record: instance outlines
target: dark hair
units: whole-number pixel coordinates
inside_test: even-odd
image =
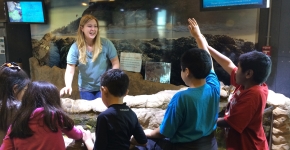
[[[181,58],[181,63],[180,61],[182,71],[185,71],[186,68],[188,68],[192,76],[197,79],[203,79],[207,77],[212,67],[212,62],[211,57],[207,51],[197,48],[193,48],[189,50],[185,52],[184,52]]]
[[[73,120],[68,117],[62,109],[61,106],[60,98],[58,89],[52,84],[48,82],[40,81],[36,81],[29,84],[27,89],[23,97],[22,103],[19,110],[16,115],[15,119],[12,123],[10,138],[18,137],[19,138],[24,138],[29,137],[33,135],[33,131],[30,129],[29,124],[30,117],[33,111],[37,108],[42,107],[44,108],[43,113],[44,117],[43,117],[45,125],[53,132],[58,132],[58,127],[61,127],[62,129],[67,128],[65,129],[70,130],[73,128],[74,124]]]
[[[255,51],[250,51],[252,52],[245,53],[239,56],[239,63],[242,71],[243,73],[248,70],[253,70],[253,79],[256,83],[260,84],[266,81],[269,76],[271,72],[272,63],[270,58],[265,54],[261,52]]]
[[[18,108],[20,104],[20,100],[16,100],[15,96],[19,94],[25,87],[30,81],[29,77],[28,76],[20,67],[15,65],[16,67],[10,63],[6,63],[0,67],[0,130],[7,131],[8,128],[11,123],[14,113]],[[14,91],[14,86],[16,86],[16,91]]]
[[[117,97],[120,97],[125,96],[129,85],[129,78],[122,70],[118,69],[110,69],[102,75],[101,80],[101,86],[104,86],[108,88],[109,92],[113,95]]]

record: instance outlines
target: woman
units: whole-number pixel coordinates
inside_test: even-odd
[[[13,118],[19,107],[21,103],[22,97],[27,87],[27,85],[30,81],[30,80],[27,74],[15,63],[4,63],[0,68],[0,121],[0,147],[2,143],[2,140],[6,134],[8,128],[11,123]]]
[[[119,69],[119,61],[116,50],[112,42],[104,38],[100,38],[99,29],[99,24],[97,19],[93,16],[88,14],[83,16],[80,21],[79,27],[78,29],[76,42],[72,44],[67,56],[67,65],[65,75],[65,87],[61,89],[60,93],[61,97],[64,94],[72,94],[72,82],[75,71],[76,66],[78,66],[79,72],[78,79],[78,83],[80,94],[81,99],[92,100],[101,97],[100,90],[100,79],[101,75],[109,69],[109,65],[107,61],[109,59],[112,65],[113,69]]]
[[[65,146],[62,134],[62,132],[66,134],[69,138],[77,140],[82,139],[82,133],[83,129],[80,127],[78,128],[74,127],[74,121],[68,117],[62,109],[58,90],[53,84],[46,82],[38,81],[32,83],[28,85],[27,89],[23,97],[22,103],[5,137],[3,140],[3,143],[0,150],[8,150],[12,149],[23,150],[41,149],[58,150],[65,150]]]

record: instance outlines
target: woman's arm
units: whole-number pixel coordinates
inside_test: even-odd
[[[65,94],[67,94],[71,95],[72,91],[72,83],[75,71],[75,65],[71,64],[67,64],[67,67],[66,68],[64,80],[65,80],[65,87],[60,90],[60,94],[61,96]]]
[[[112,69],[119,69],[120,66],[118,56],[115,57],[110,60],[112,64]]]

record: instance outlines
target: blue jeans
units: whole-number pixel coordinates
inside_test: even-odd
[[[99,91],[80,91],[80,97],[81,99],[90,100],[95,100],[97,98],[101,98],[101,92]]]

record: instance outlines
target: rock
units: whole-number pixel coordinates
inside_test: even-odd
[[[290,125],[288,124],[283,124],[277,127],[274,126],[273,129],[275,128],[281,130],[279,131],[283,131],[283,133],[287,133],[290,132]]]
[[[166,109],[169,102],[175,93],[177,93],[179,90],[165,90],[151,95],[140,95],[134,96],[128,95],[124,97],[123,101],[127,103],[127,105],[131,108],[153,108]],[[92,111],[97,112],[102,112],[107,109],[100,98],[98,98],[94,100],[89,101],[80,99],[75,100],[68,98],[61,98],[61,103],[64,110],[69,113],[80,113]],[[181,90],[185,90],[187,88],[182,88]]]
[[[32,51],[33,57],[37,58],[39,62],[40,65],[45,65],[49,64],[49,49],[50,43],[55,37],[50,34],[51,33],[46,33],[48,34],[45,34],[43,38],[38,42],[37,42],[34,40],[32,44],[32,49],[33,49]]]
[[[271,132],[275,135],[290,134],[290,130],[289,125],[287,128],[287,125],[285,125],[279,128],[273,127],[273,132]]]
[[[274,135],[272,136],[273,144],[277,145],[284,144],[289,144],[290,135],[289,134],[287,135]]]
[[[285,124],[286,123],[290,123],[289,120],[288,116],[287,115],[285,116],[281,116],[280,114],[280,117],[275,117],[274,120],[273,125],[276,127],[278,127]]]
[[[222,89],[220,89],[220,94],[221,98],[227,98],[228,96],[228,92],[226,90]]]
[[[94,112],[102,112],[108,108],[103,104],[103,103],[101,99],[102,98],[98,98],[94,100],[89,101],[87,100],[79,99],[75,100],[68,98],[61,98],[61,103],[64,110],[69,113],[81,113],[93,111]]]
[[[53,83],[59,90],[65,86],[64,79],[65,69],[61,69],[55,66],[51,68],[48,66],[47,65],[41,66],[38,61],[35,57],[31,57],[29,60],[30,66],[30,72],[31,80],[34,81],[45,81]],[[76,68],[76,72],[74,77],[73,79],[72,88],[73,90],[72,95],[68,96],[66,94],[66,97],[74,99],[79,99],[79,93],[77,84],[77,80],[78,68]]]
[[[270,105],[277,106],[284,106],[286,102],[286,101],[290,101],[290,99],[285,96],[284,95],[279,93],[275,93],[274,91],[270,90],[269,89],[268,99],[267,103]]]
[[[273,111],[273,115],[275,116],[284,115],[288,116],[289,115],[289,111],[281,109],[280,107],[276,107]]]
[[[277,145],[273,144],[272,147],[272,149],[270,150],[289,150],[290,148],[290,144],[281,144]]]
[[[162,121],[164,116],[165,110],[158,108],[132,108],[132,109],[136,114],[138,118],[140,124],[143,128],[144,129],[153,129],[158,128]]]
[[[87,150],[86,146],[85,145],[82,140],[73,140],[66,148],[66,150]]]

